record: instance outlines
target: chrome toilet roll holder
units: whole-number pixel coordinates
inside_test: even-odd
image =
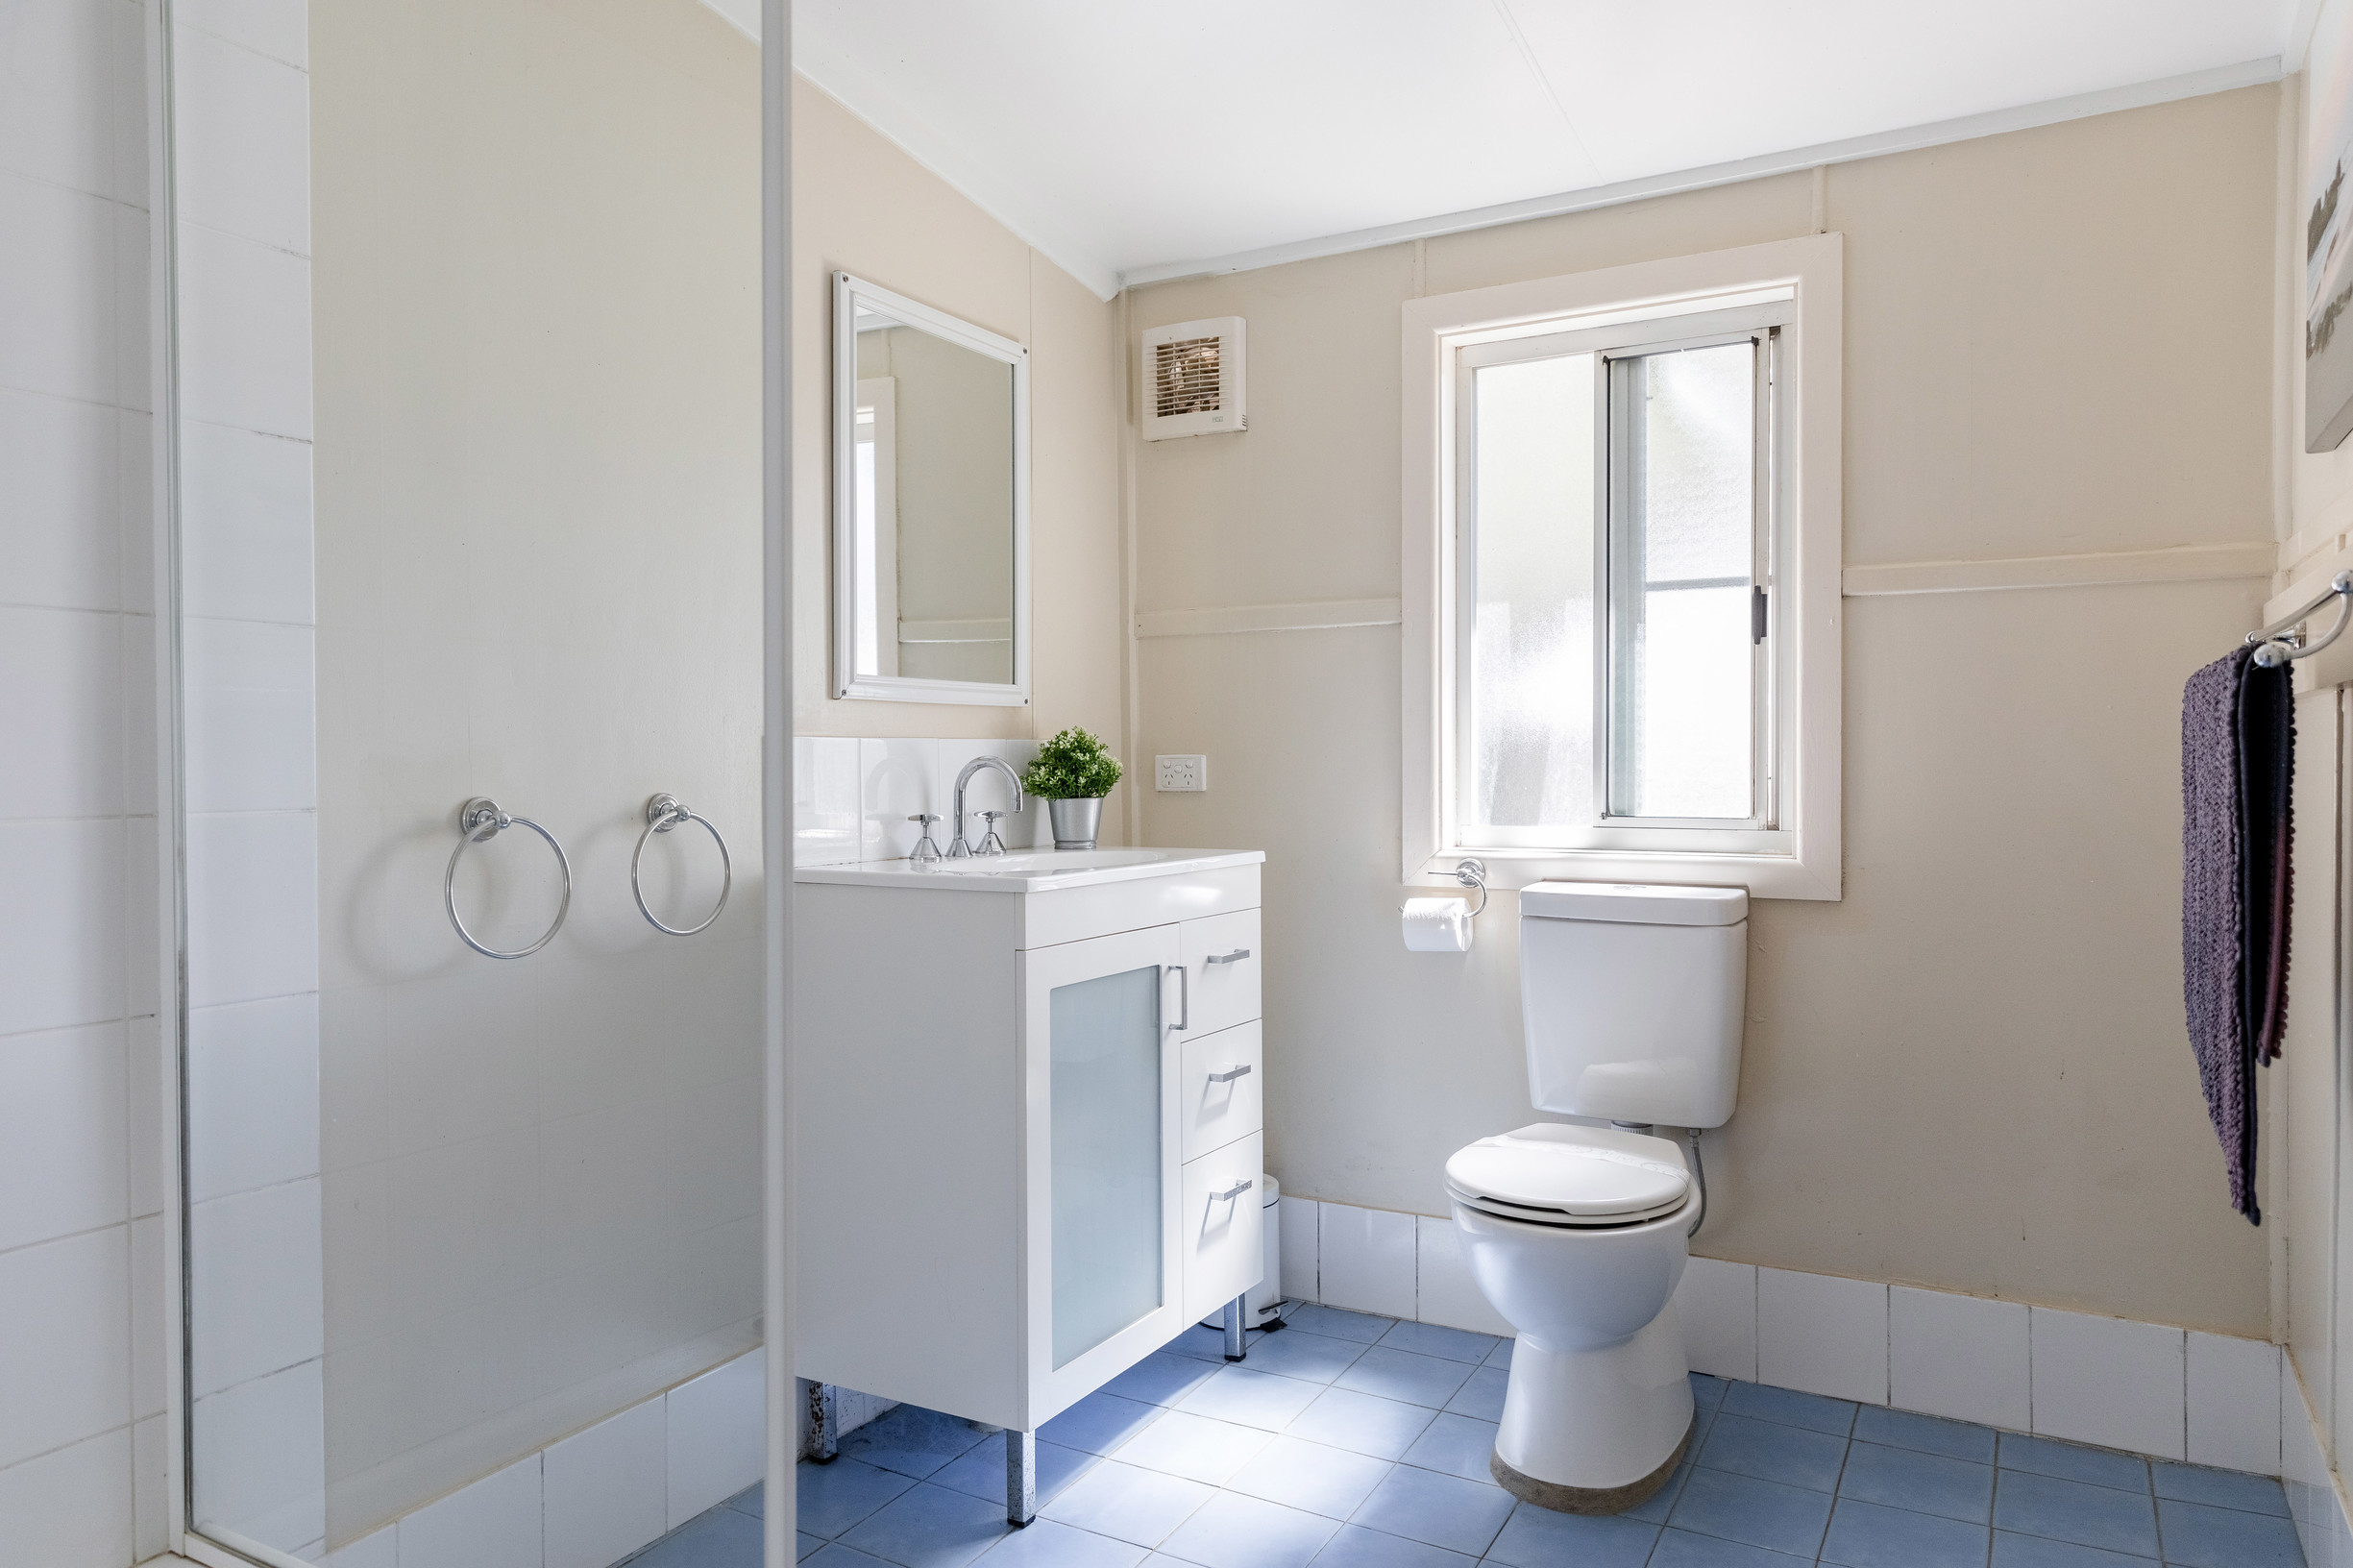
[[[1465,919],[1475,919],[1486,906],[1488,892],[1486,884],[1487,870],[1483,862],[1476,858],[1466,858],[1458,863],[1453,874],[1458,883],[1466,887],[1475,887],[1480,894],[1478,904],[1466,912]]]

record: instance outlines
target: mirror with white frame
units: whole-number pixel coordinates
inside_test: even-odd
[[[1028,702],[1028,351],[1018,343],[850,276],[836,272],[834,340],[835,691],[841,698],[1004,705]]]

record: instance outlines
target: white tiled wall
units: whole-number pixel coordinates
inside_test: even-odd
[[[823,737],[796,737],[795,864],[808,866],[902,858],[913,849],[920,830],[908,817],[927,813],[944,819],[931,829],[935,844],[944,853],[952,839],[954,787],[957,774],[975,756],[993,756],[1020,772],[1037,754],[1037,742]],[[975,776],[967,787],[968,839],[977,844],[985,827],[977,812],[1009,808],[1012,792],[1003,777],[993,770]],[[1051,847],[1044,801],[1032,799],[1018,816],[1007,816],[996,826],[1008,848]]]
[[[308,86],[301,0],[181,8],[173,41],[182,470],[182,649],[189,969],[188,1098],[190,1375],[194,1395],[195,1521],[307,1556],[325,1551],[324,1315],[320,1163],[314,627],[311,582]]]
[[[160,1064],[156,1051],[155,868],[152,599],[144,12],[136,0],[20,0],[6,10],[6,89],[0,89],[0,1520],[7,1520],[6,1556],[53,1568],[114,1568],[161,1547],[159,1322],[134,1307],[135,1284],[160,1281],[159,1256],[160,1193],[155,1151]]]
[[[1698,1371],[2198,1463],[2295,1479],[2300,1427],[2316,1499],[2327,1482],[2278,1347],[2268,1343],[2012,1303],[1693,1257],[1676,1297],[1691,1366]],[[1452,1222],[1286,1195],[1281,1200],[1283,1290],[1287,1297],[1494,1334],[1510,1333],[1470,1279]]]

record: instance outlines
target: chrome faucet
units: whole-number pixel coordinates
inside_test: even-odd
[[[954,793],[954,836],[945,856],[950,860],[971,858],[976,855],[1001,855],[1007,851],[993,827],[977,852],[968,843],[965,832],[967,785],[975,773],[993,768],[1006,775],[1013,792],[1013,811],[1017,814],[1023,809],[1024,797],[1019,774],[999,757],[977,756],[965,765],[957,777]]]

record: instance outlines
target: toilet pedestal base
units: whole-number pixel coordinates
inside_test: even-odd
[[[1522,1334],[1516,1343],[1490,1471],[1501,1485],[1524,1501],[1557,1511],[1610,1514],[1639,1505],[1670,1479],[1689,1441],[1695,1410],[1678,1321],[1664,1312],[1625,1341],[1590,1350],[1550,1351]]]

